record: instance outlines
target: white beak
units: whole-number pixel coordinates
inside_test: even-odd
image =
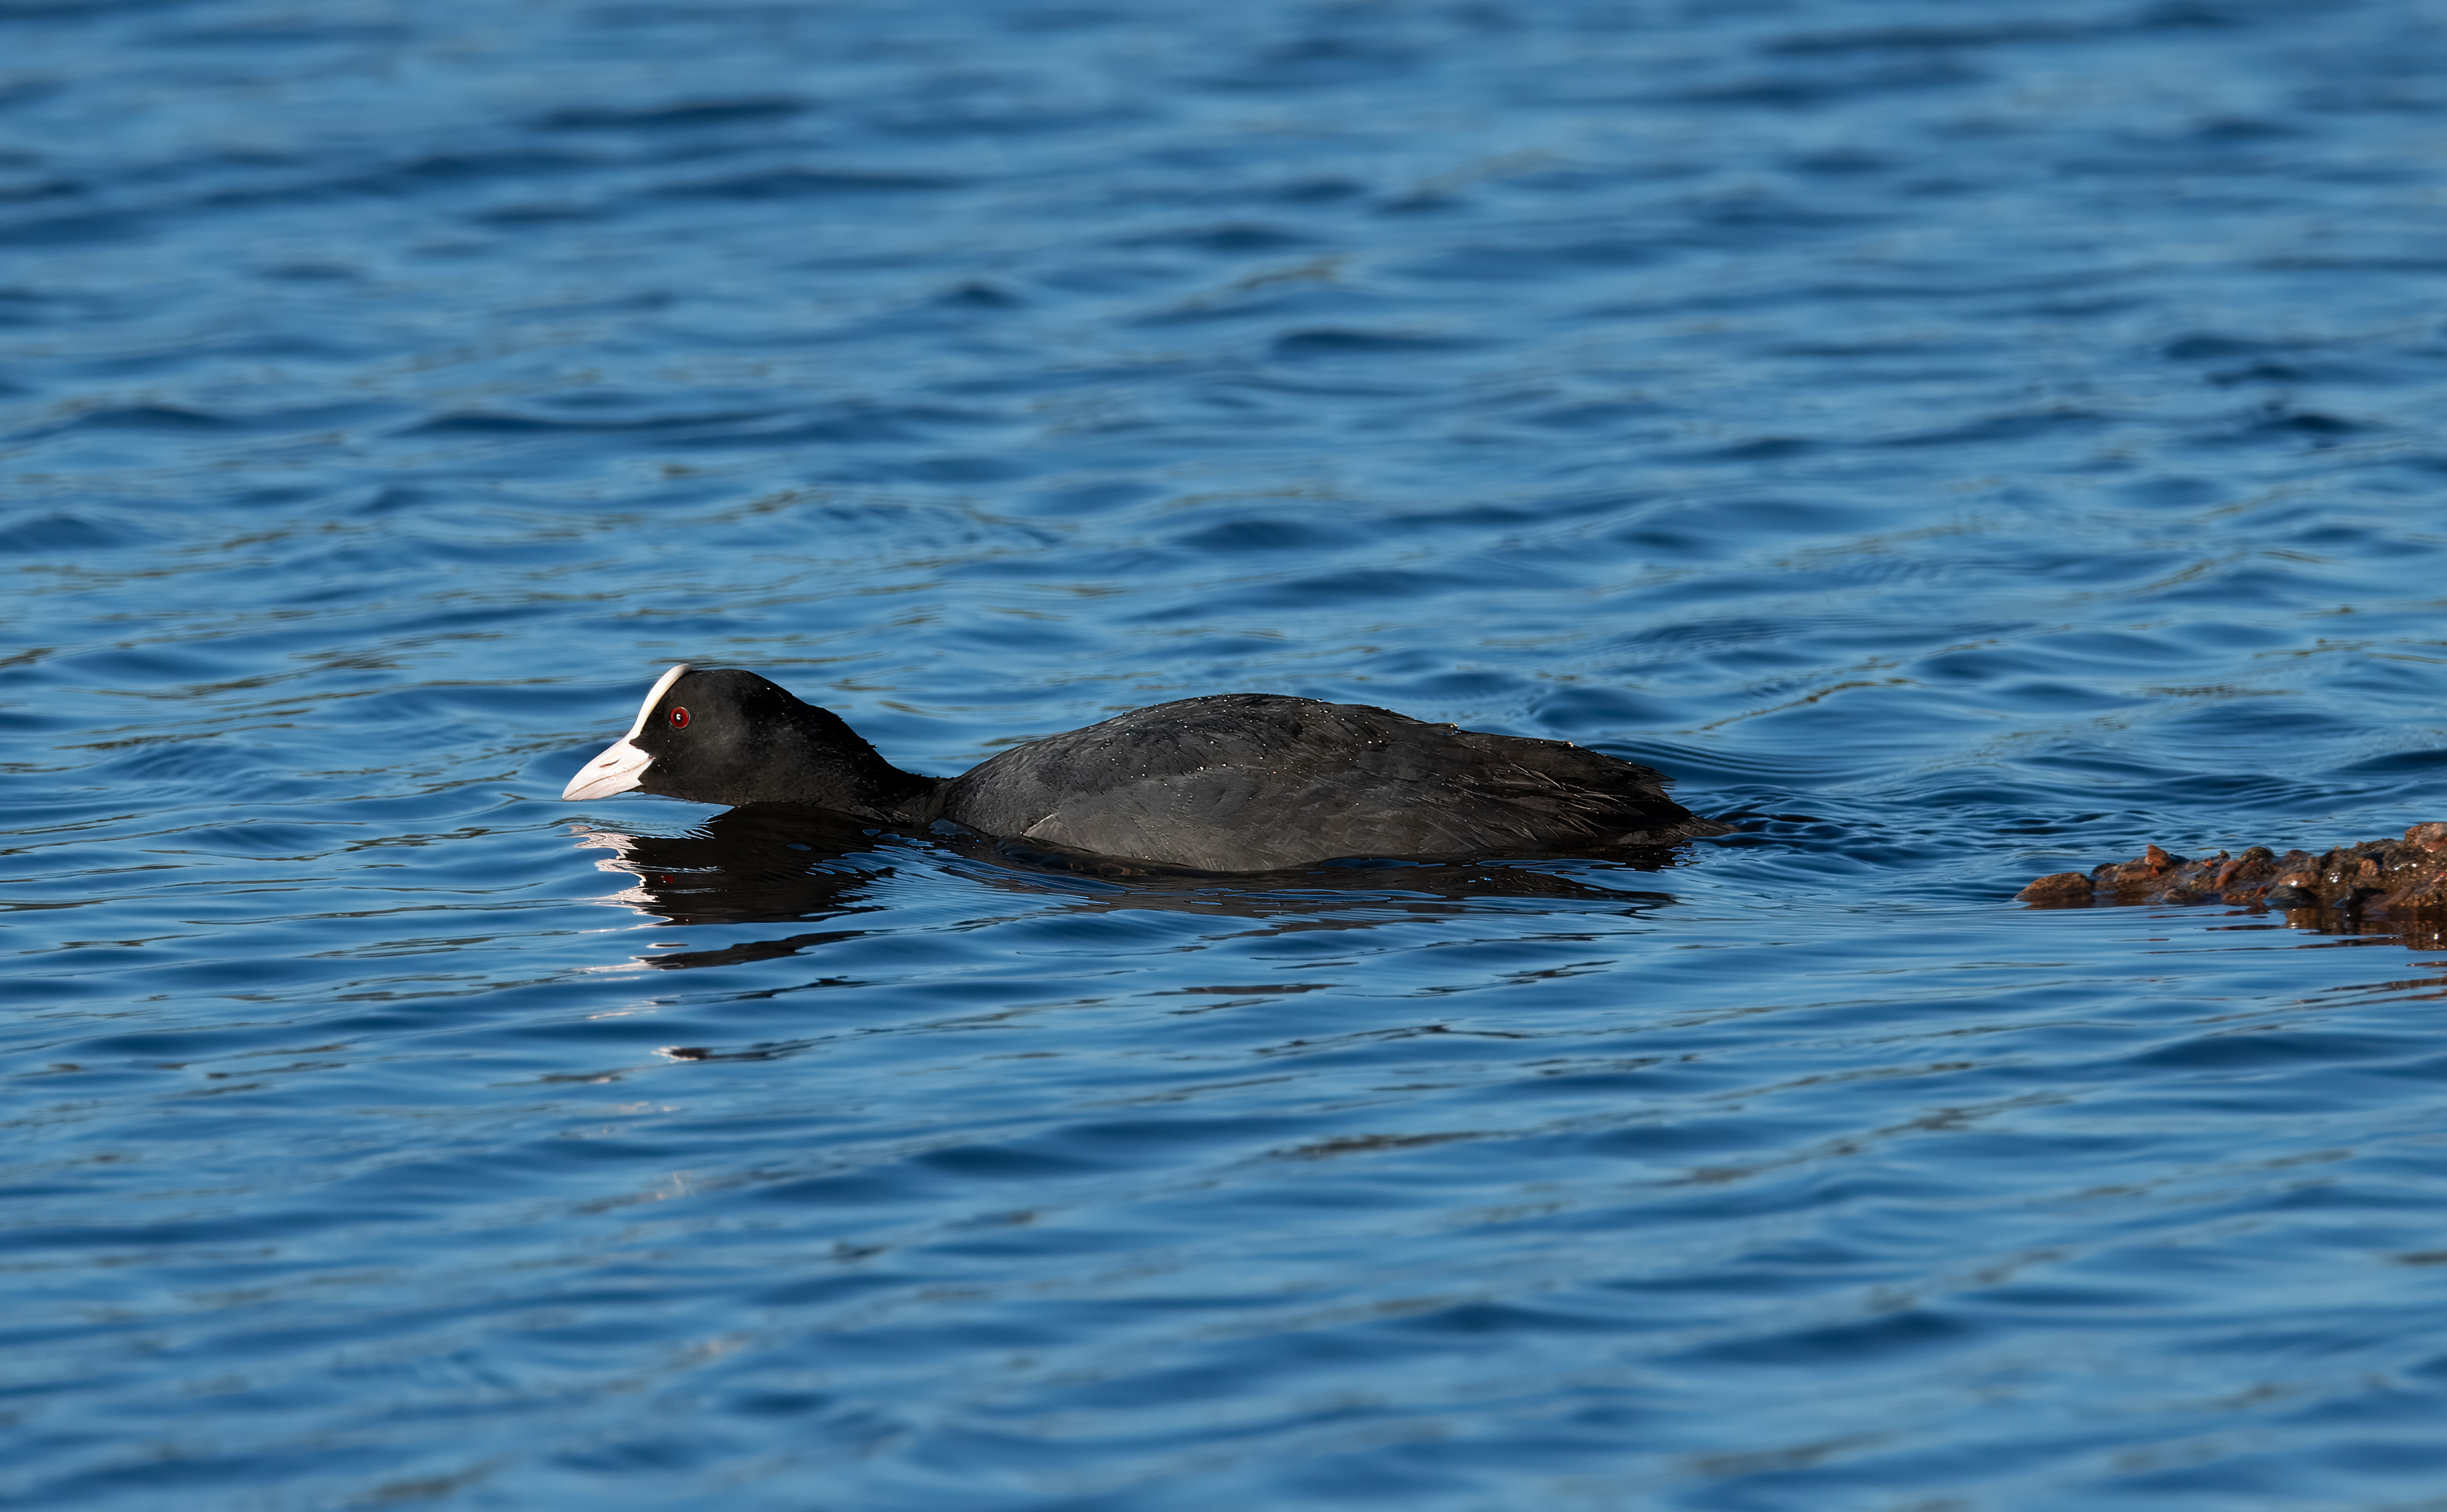
[[[653,756],[634,744],[663,693],[690,669],[689,664],[677,664],[664,672],[647,694],[628,733],[578,771],[563,789],[563,801],[580,801],[607,796],[637,788]]]
[[[574,775],[560,795],[564,801],[579,801],[608,796],[638,787],[653,757],[625,738],[614,744]]]

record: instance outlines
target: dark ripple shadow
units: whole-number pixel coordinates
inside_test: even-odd
[[[671,198],[756,200],[826,198],[935,191],[964,187],[967,180],[948,175],[898,173],[876,170],[778,168],[670,185],[658,192]]]
[[[538,130],[605,130],[655,131],[775,121],[803,114],[817,108],[811,102],[789,95],[683,101],[658,105],[562,106],[547,112],[534,123]]]

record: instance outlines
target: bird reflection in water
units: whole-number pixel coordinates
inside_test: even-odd
[[[759,804],[723,811],[680,836],[638,836],[573,825],[579,844],[614,851],[598,868],[635,879],[631,885],[608,898],[679,925],[843,922],[882,909],[879,885],[904,869],[944,870],[1003,892],[1055,900],[1064,911],[1150,909],[1290,922],[1308,916],[1335,927],[1362,927],[1394,918],[1457,913],[1490,898],[1532,898],[1603,906],[1613,913],[1641,913],[1676,901],[1670,894],[1605,885],[1603,879],[1627,872],[1657,873],[1676,863],[1690,847],[1640,848],[1560,862],[1442,863],[1356,860],[1285,873],[1224,876],[1041,850],[942,825],[923,836],[879,829],[828,811]],[[867,932],[836,928],[638,958],[641,965],[669,970],[728,965],[793,955]]]

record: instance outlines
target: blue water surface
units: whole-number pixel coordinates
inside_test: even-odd
[[[2415,0],[1257,0],[1219,7],[1123,0],[0,0],[0,729],[6,732],[0,1503],[34,1507],[1293,1510],[2402,1508],[2447,1490],[2447,938],[2202,908],[2025,909],[2024,880],[2138,851],[2349,842],[2447,813],[2447,12]],[[1252,881],[1066,872],[973,841],[559,791],[676,660],[763,670],[928,773],[1156,700],[1245,688],[1358,702],[1638,758],[1744,833],[1671,859],[1333,869]]]

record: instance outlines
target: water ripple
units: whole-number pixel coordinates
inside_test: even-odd
[[[2413,1504],[2440,1483],[2437,1081],[2438,921],[2012,904],[2023,881],[2138,851],[2337,844],[2432,820],[2446,737],[2436,518],[2440,26],[2400,0],[2062,5],[1803,4],[1633,15],[1604,7],[501,6],[0,4],[0,617],[12,817],[0,839],[8,1039],[6,1494],[43,1507],[426,1504],[1139,1508]],[[977,837],[557,793],[679,659],[763,669],[931,773],[1158,699],[1242,688],[1359,701],[1646,761],[1741,833],[1681,851],[1509,865],[1351,864],[1255,880],[1117,871]]]

